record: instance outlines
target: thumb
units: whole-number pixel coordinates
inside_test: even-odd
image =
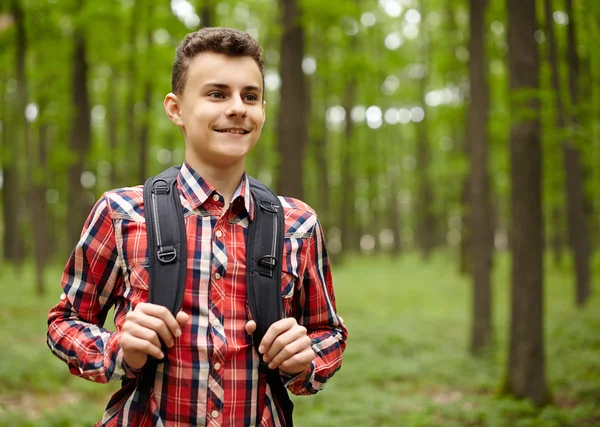
[[[256,329],[256,325],[255,321],[251,320],[246,323],[246,330],[248,334],[252,335],[253,333]]]
[[[176,318],[177,321],[180,326],[184,326],[188,321],[189,319],[189,315],[186,313],[182,311],[181,311],[177,313]]]

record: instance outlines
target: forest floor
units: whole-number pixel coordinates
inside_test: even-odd
[[[457,260],[441,252],[425,263],[412,253],[395,260],[382,255],[352,259],[333,269],[338,310],[348,327],[350,334],[342,368],[321,393],[311,397],[294,397],[296,426],[600,426],[600,259],[596,258],[594,295],[583,310],[575,309],[573,301],[573,279],[568,266],[556,267],[546,263],[545,320],[546,371],[553,402],[542,408],[498,394],[506,369],[510,287],[510,258],[503,254],[496,258],[494,277],[494,319],[495,347],[479,357],[469,356],[471,282],[457,273]],[[100,418],[106,403],[119,384],[96,384],[71,376],[65,364],[51,354],[45,343],[47,312],[61,294],[59,266],[48,270],[46,296],[36,297],[32,268],[25,268],[19,277],[7,266],[0,266],[0,426],[90,426]]]

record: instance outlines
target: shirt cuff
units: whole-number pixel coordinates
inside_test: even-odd
[[[302,388],[310,380],[314,372],[315,366],[314,361],[309,364],[305,370],[299,373],[294,375],[290,375],[280,370],[279,371],[281,377],[283,381],[286,388],[292,386],[299,384],[302,384]]]

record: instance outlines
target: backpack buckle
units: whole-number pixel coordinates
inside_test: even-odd
[[[152,186],[153,193],[158,194],[168,194],[170,191],[168,184],[165,180],[161,179],[157,179],[157,180],[153,182],[153,188]]]
[[[167,246],[164,248],[160,248],[157,252],[157,257],[163,264],[167,264],[173,262],[177,258],[177,254],[176,250],[174,246]]]
[[[258,262],[259,270],[260,275],[266,276],[270,278],[273,277],[273,271],[277,265],[277,261],[276,257],[268,255],[264,255]]]
[[[276,214],[278,211],[279,206],[272,203],[268,201],[265,201],[261,200],[260,202],[260,206],[262,209],[274,214]]]

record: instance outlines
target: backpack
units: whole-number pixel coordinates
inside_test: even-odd
[[[187,256],[186,247],[186,236],[183,211],[177,188],[177,177],[180,167],[171,167],[155,177],[148,178],[144,186],[144,200],[148,246],[149,270],[149,302],[165,306],[176,316],[182,304],[185,285]],[[247,297],[252,317],[257,326],[253,334],[253,340],[257,353],[260,342],[271,324],[282,318],[281,284],[280,268],[283,255],[284,220],[282,207],[277,196],[268,187],[249,176],[250,190],[255,202],[254,219],[249,222],[247,246],[247,264],[246,269]],[[283,412],[286,427],[293,426],[292,418],[293,406],[278,370],[270,370],[260,354],[260,372],[265,373],[274,398]],[[149,357],[147,364],[143,368],[137,388],[139,395],[138,404],[138,414],[142,411],[146,404],[154,382],[157,366],[162,361]],[[258,408],[257,421],[262,409]],[[167,349],[163,342],[163,350]]]

